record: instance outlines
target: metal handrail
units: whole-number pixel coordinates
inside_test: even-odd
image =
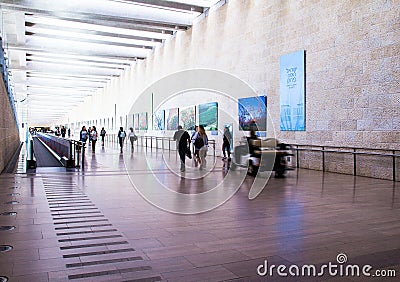
[[[167,149],[164,145],[164,142],[168,141],[168,146],[168,150],[175,151],[176,151],[176,146],[171,146],[172,141],[174,144],[175,142],[172,137],[168,137],[149,135],[137,135],[137,136],[136,146],[138,147],[140,142],[140,146],[147,148],[153,149]],[[113,133],[108,134],[108,132],[105,138],[106,142],[118,143],[118,139],[117,134]],[[216,141],[214,140],[208,140],[209,146],[213,146],[213,155],[215,158]],[[160,148],[158,144],[160,140],[161,142],[161,148]],[[127,143],[129,138],[125,138],[125,142]],[[152,145],[155,144],[155,147]]]
[[[294,144],[290,144],[296,152],[296,165],[298,169],[300,166],[299,151],[320,152],[322,153],[322,170],[325,171],[325,153],[351,154],[353,155],[353,175],[356,176],[357,174],[357,155],[381,156],[382,157],[392,157],[392,180],[396,182],[396,158],[400,157],[400,154],[395,152],[400,150],[388,149],[377,148],[377,149],[370,148],[354,147],[327,146],[316,145]],[[375,151],[380,151],[386,152],[390,151],[393,153],[380,153]],[[299,148],[301,147],[315,147],[313,148]],[[374,151],[376,152],[364,152],[366,151]],[[363,152],[356,151],[361,149]],[[340,150],[333,150],[338,149]]]

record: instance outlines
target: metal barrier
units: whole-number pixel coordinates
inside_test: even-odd
[[[85,142],[83,142],[75,140],[69,140],[70,142],[70,156],[72,156],[73,166],[70,167],[80,167],[80,165],[83,171],[85,164]],[[81,161],[80,163],[80,159],[82,159]],[[80,156],[81,154],[81,158]]]
[[[351,154],[353,155],[353,175],[356,176],[357,174],[357,156],[361,155],[387,157],[392,157],[392,180],[396,182],[396,158],[400,157],[400,155],[395,152],[399,150],[383,149],[362,148],[356,147],[345,147],[327,146],[309,145],[295,144],[291,144],[296,152],[296,167],[299,168],[300,164],[299,152],[303,151],[314,152],[321,152],[322,162],[322,171],[326,171],[326,166],[325,161],[326,153]],[[377,153],[379,152],[392,152],[390,153]],[[374,152],[367,152],[369,151],[376,151]],[[306,148],[310,146],[312,148]]]
[[[166,137],[146,135],[137,135],[137,141],[135,141],[137,148],[140,144],[141,147],[152,149],[160,149],[165,150],[167,149],[171,151],[176,151],[176,147],[175,145],[176,141],[171,137]],[[119,142],[117,134],[111,133],[112,134],[107,134],[105,138],[105,142],[118,144]],[[216,140],[208,140],[209,146],[212,146],[213,150],[213,155],[215,158]],[[130,138],[125,138],[125,144],[128,144]],[[192,146],[192,152],[193,150],[193,143]],[[171,147],[171,142],[173,144]]]

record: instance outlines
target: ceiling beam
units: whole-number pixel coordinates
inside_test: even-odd
[[[26,21],[24,26],[30,27],[46,29],[51,29],[59,31],[74,32],[76,33],[87,34],[103,36],[114,37],[118,38],[145,41],[161,43],[164,41],[162,39],[147,37],[128,35],[116,33],[108,32],[95,31],[87,29],[80,29],[63,27],[59,26],[55,27],[55,26],[38,23],[36,23],[33,21]],[[35,32],[25,32],[29,35],[31,34],[35,34]]]
[[[98,57],[102,57],[111,59],[122,60],[129,60],[134,61],[138,59],[141,60],[145,59],[147,57],[135,56],[111,56],[107,54],[97,53],[93,53],[91,54],[85,54],[85,57],[91,57],[89,56]],[[11,44],[6,46],[8,50],[13,50],[29,52],[38,52],[46,53],[50,52],[46,49],[38,47],[16,45]],[[57,50],[57,53],[60,54],[75,56],[80,56],[83,54],[76,52],[72,52],[65,50]]]
[[[140,19],[125,17],[104,14],[83,12],[76,11],[74,12],[70,12],[59,10],[52,10],[49,8],[42,8],[31,4],[35,1],[30,1],[30,3],[25,3],[24,1],[6,0],[1,0],[1,8],[17,11],[22,11],[26,13],[37,15],[41,15],[52,16],[59,19],[70,20],[90,20],[94,23],[102,25],[104,21],[109,22],[114,22],[118,24],[118,28],[122,26],[119,24],[125,24],[156,29],[161,30],[187,30],[191,25],[182,24],[177,21],[175,22],[168,22],[158,21],[147,19]],[[16,4],[19,2],[21,4]]]
[[[26,61],[29,62],[36,63],[34,62],[41,63],[51,64],[62,65],[66,65],[68,64],[64,62],[60,62],[55,59],[55,61],[52,61],[41,58],[28,58],[30,57],[26,58]],[[98,68],[101,69],[107,68],[108,69],[114,69],[125,70],[125,67],[121,66],[108,66],[106,65],[102,66],[90,65],[90,63],[87,64],[89,65],[84,65],[84,67]],[[69,62],[68,63],[73,65],[73,64],[77,63],[72,60]]]
[[[141,4],[164,8],[179,10],[194,12],[203,13],[204,11],[204,7],[193,5],[175,2],[168,1],[154,0],[121,0],[123,1],[115,0],[111,0],[117,2],[121,2],[135,4]]]
[[[29,32],[24,32],[27,36],[27,38],[32,37],[39,38],[37,37],[44,38],[55,39],[72,41],[79,42],[98,44],[111,46],[115,46],[133,48],[152,50],[154,48],[151,46],[139,45],[135,44],[125,43],[121,43],[103,40],[86,39],[83,34],[81,38],[59,35],[53,35],[42,33],[34,33],[34,36],[33,34]]]

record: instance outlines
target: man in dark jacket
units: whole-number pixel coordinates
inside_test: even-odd
[[[188,144],[190,144],[190,137],[187,131],[183,130],[182,126],[178,125],[178,129],[174,134],[173,138],[177,143],[177,149],[180,157],[181,163],[181,169],[180,167],[181,172],[185,172],[185,156],[187,151],[191,149],[188,148]]]

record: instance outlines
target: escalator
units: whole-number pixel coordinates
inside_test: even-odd
[[[63,167],[62,163],[49,151],[37,137],[33,137],[33,144],[37,167]]]

